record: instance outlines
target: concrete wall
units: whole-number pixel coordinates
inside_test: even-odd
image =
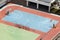
[[[26,1],[24,0],[11,0],[12,3],[21,4],[22,5],[26,5]]]

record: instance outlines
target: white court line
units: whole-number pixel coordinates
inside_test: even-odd
[[[34,10],[36,9],[30,9],[32,8],[25,7],[21,5],[15,4],[9,4],[0,9],[0,11],[4,10],[6,7],[13,6],[19,6],[30,10]],[[60,17],[60,16],[55,14],[49,13],[49,14],[55,16]],[[48,14],[47,12],[45,12],[37,10],[35,11],[40,11],[38,12],[42,13],[40,12]]]

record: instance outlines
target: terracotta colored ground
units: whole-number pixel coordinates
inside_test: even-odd
[[[0,19],[2,19],[5,15],[7,11],[7,10],[11,9],[13,10],[9,10],[12,12],[14,10],[23,10],[21,11],[27,12],[41,16],[42,16],[56,20],[58,20],[59,22],[56,26],[56,28],[51,29],[47,34],[38,30],[31,29],[24,26],[23,26],[16,24],[10,23],[12,22],[7,22],[3,20],[0,20],[1,23],[3,23],[14,26],[27,30],[33,32],[40,34],[40,38],[39,36],[36,40],[39,40],[42,36],[43,40],[52,40],[50,39],[54,38],[55,35],[59,32],[60,32],[60,26],[59,28],[60,25],[60,17],[52,15],[51,15],[48,13],[43,12],[31,9],[30,9],[23,7],[10,4],[7,5],[12,5],[5,8],[1,11],[0,12]],[[43,37],[44,37],[44,38],[43,39]]]

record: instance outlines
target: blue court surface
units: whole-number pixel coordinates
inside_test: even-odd
[[[6,15],[2,20],[3,20],[17,24],[19,24],[33,29],[42,31],[43,32],[47,32],[51,29],[53,28],[53,24],[57,25],[56,24],[59,22],[56,20],[52,20],[52,22],[50,18],[47,18],[33,14],[26,12],[24,12],[19,10],[15,10],[12,12],[8,14],[10,15]]]

